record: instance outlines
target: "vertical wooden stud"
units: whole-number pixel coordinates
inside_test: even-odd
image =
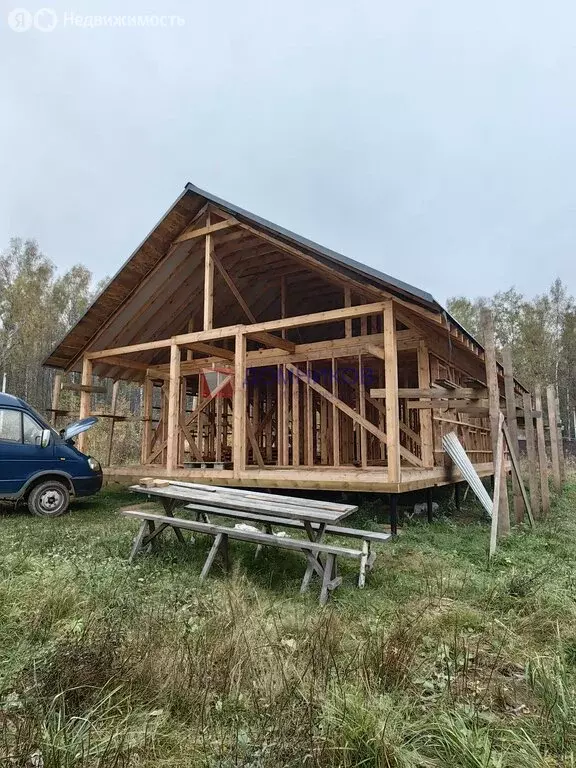
[[[344,307],[351,307],[351,291],[349,287],[345,287],[344,292]],[[349,318],[345,320],[345,337],[347,338],[352,336],[352,320]]]
[[[305,464],[308,466],[313,466],[314,462],[313,420],[313,392],[310,386],[304,387],[305,405]],[[307,381],[310,382],[312,374],[311,364],[308,360],[306,364]]]
[[[58,423],[58,418],[59,414],[57,412],[59,409],[60,398],[62,383],[62,374],[56,373],[54,376],[51,407],[52,409],[52,424],[56,427]]]
[[[340,413],[336,406],[332,404],[332,417],[333,439],[333,466],[337,467],[340,466]],[[332,356],[332,392],[338,399],[339,395],[338,368],[337,358],[333,357]]]
[[[179,425],[179,405],[180,383],[180,365],[181,355],[179,346],[172,342],[170,357],[170,372],[168,396],[167,442],[166,468],[168,473],[175,471],[177,467],[178,451]]]
[[[205,252],[204,275],[204,285],[203,330],[210,330],[213,326],[213,309],[214,287],[214,262],[212,256],[213,241],[211,234],[207,234],[205,238]],[[207,215],[206,224],[210,225],[210,214]]]
[[[117,408],[117,403],[120,383],[119,379],[113,383],[111,406],[111,414],[109,435],[106,466],[111,466],[111,461],[115,427],[115,419]]]
[[[433,427],[432,409],[423,409],[419,413],[420,421],[421,455],[424,468],[434,468],[434,462]],[[418,384],[419,388],[430,388],[431,384],[429,353],[425,340],[420,340],[417,352],[418,362]]]
[[[83,419],[90,416],[91,404],[91,391],[81,391],[80,396],[80,405],[79,418]],[[92,360],[84,356],[82,370],[81,384],[88,387],[92,386],[92,373],[93,367]],[[87,448],[87,432],[83,432],[78,436],[77,447],[80,452],[86,452]]]
[[[358,370],[359,384],[357,392],[358,392],[359,404],[359,412],[362,417],[366,419],[366,403],[365,380],[365,374],[362,356],[360,353],[358,360]],[[361,465],[364,469],[368,464],[368,450],[367,435],[365,427],[360,426],[360,457]]]
[[[293,376],[292,379],[292,462],[293,466],[300,466],[300,402],[299,395],[300,383],[297,376]]]
[[[246,397],[245,374],[246,350],[246,337],[241,333],[237,333],[235,337],[235,364],[234,387],[233,418],[233,454],[234,474],[237,478],[245,468],[246,460]]]
[[[153,395],[153,381],[146,377],[143,388],[143,424],[141,450],[141,463],[145,465],[148,461],[152,437]]]
[[[398,387],[397,347],[396,338],[395,319],[393,303],[390,299],[386,304],[383,314],[383,330],[385,361],[385,395],[386,422],[388,481],[392,483],[400,482],[400,445],[399,422]]]

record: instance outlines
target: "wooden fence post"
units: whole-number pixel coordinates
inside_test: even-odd
[[[511,350],[507,347],[503,349],[503,360],[505,389],[507,424],[512,445],[511,449],[519,456],[518,430],[517,426],[516,403]],[[519,482],[514,472],[512,474],[512,483],[514,499],[515,519],[516,523],[521,523],[524,518],[524,505]]]
[[[562,483],[560,465],[559,447],[558,438],[558,422],[556,410],[556,393],[554,385],[548,385],[547,390],[548,417],[550,444],[552,463],[552,470],[554,486],[557,492],[561,489]]]
[[[510,520],[506,479],[505,462],[501,462],[501,467],[497,466],[496,462],[498,446],[498,438],[501,431],[500,426],[500,394],[498,378],[493,320],[491,312],[487,309],[482,309],[482,328],[484,336],[486,377],[489,394],[489,411],[490,415],[495,488],[499,488],[498,515],[499,516],[497,529],[500,536],[508,535],[510,531]],[[496,476],[498,472],[502,473],[499,484],[496,483]]]
[[[548,516],[550,509],[550,500],[548,480],[548,464],[545,445],[545,438],[542,405],[542,395],[540,385],[536,385],[535,390],[536,424],[537,443],[540,474],[541,498],[543,515]]]
[[[535,436],[534,418],[533,413],[532,398],[530,394],[524,394],[523,399],[526,445],[529,474],[529,489],[532,512],[535,518],[540,517],[540,500],[539,477]]]

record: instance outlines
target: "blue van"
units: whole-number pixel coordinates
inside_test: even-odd
[[[98,420],[94,417],[84,419],[71,425],[59,433],[49,426],[39,414],[24,401],[14,396],[0,393],[0,501],[20,502],[25,501],[31,513],[45,517],[56,517],[66,512],[71,498],[89,496],[98,492],[102,485],[102,469],[97,460],[80,452],[76,449],[72,438],[94,425]]]

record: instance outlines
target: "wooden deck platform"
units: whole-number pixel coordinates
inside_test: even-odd
[[[296,472],[289,468],[283,469],[273,468],[261,470],[256,469],[235,474],[233,470],[197,469],[176,469],[169,472],[163,467],[156,465],[134,465],[130,466],[113,466],[104,469],[104,484],[109,485],[128,485],[137,483],[141,477],[150,476],[225,486],[237,487],[306,490],[326,490],[356,492],[389,493],[401,493],[421,489],[446,485],[465,480],[457,469],[450,473],[446,468],[437,467],[431,470],[409,470],[404,473],[401,482],[390,482],[386,468],[347,469],[342,467],[337,471],[329,467],[324,468],[320,467]],[[486,477],[494,474],[491,462],[474,466],[481,477]]]

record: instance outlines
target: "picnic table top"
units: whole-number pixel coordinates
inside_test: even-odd
[[[326,524],[338,522],[357,511],[358,507],[354,505],[342,504],[290,496],[285,496],[225,487],[173,481],[164,486],[155,486],[133,485],[129,490],[166,500],[171,500],[183,505],[194,504],[209,504],[216,507],[265,515],[273,514],[278,517]]]

